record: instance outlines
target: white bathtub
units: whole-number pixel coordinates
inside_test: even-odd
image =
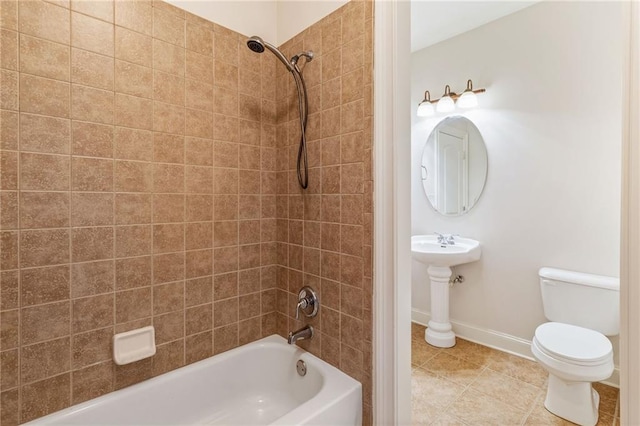
[[[315,356],[287,343],[282,337],[274,335],[143,382],[52,414],[27,424],[33,425],[246,425],[361,425],[362,388],[360,383]],[[307,372],[304,378],[297,373],[296,364],[299,359],[306,363]]]

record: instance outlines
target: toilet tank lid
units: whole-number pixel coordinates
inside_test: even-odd
[[[539,270],[539,277],[551,280],[584,285],[618,291],[620,287],[619,278],[584,273],[565,270],[547,267],[544,267]]]

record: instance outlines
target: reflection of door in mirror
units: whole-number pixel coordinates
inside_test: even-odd
[[[435,181],[437,190],[436,195],[436,209],[446,214],[462,214],[467,210],[468,200],[468,133],[448,126],[437,130],[436,137],[436,148]]]

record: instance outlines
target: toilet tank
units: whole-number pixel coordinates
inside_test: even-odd
[[[595,275],[544,267],[539,270],[542,299],[545,317],[551,321],[575,325],[598,331],[605,335],[610,336],[619,334],[620,315],[619,294],[619,278]]]

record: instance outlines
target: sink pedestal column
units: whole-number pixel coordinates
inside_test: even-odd
[[[431,300],[431,319],[428,323],[428,327],[425,332],[425,340],[430,344],[437,347],[447,348],[455,346],[455,338],[449,318],[449,282],[452,272],[449,267],[433,266],[429,266],[428,273],[430,278]]]

